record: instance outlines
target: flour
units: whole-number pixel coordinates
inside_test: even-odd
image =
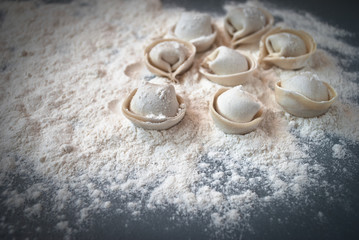
[[[346,146],[345,142],[344,144],[334,144],[332,148],[333,152],[332,154],[333,158],[341,159],[345,159],[345,156],[349,154],[349,152],[346,147]]]
[[[348,32],[327,25],[308,14],[303,15],[287,10],[264,6],[274,15],[284,19],[277,24],[308,31],[318,43],[318,49],[308,66],[296,72],[313,72],[337,90],[339,98],[324,116],[304,120],[283,112],[274,99],[274,84],[278,79],[291,77],[294,73],[276,68],[257,72],[242,88],[255,96],[265,105],[265,118],[257,130],[245,135],[226,135],[215,127],[208,113],[208,105],[212,96],[221,87],[198,75],[197,67],[203,55],[198,56],[194,65],[175,86],[177,94],[183,97],[187,106],[186,116],[179,124],[165,131],[150,131],[135,127],[121,114],[114,114],[108,108],[108,103],[116,99],[122,100],[143,81],[154,77],[141,69],[144,47],[163,34],[177,21],[184,10],[176,8],[162,8],[158,1],[109,1],[90,1],[86,4],[77,1],[63,5],[40,4],[32,2],[9,2],[0,4],[1,9],[7,9],[1,27],[1,52],[0,91],[1,111],[0,174],[1,204],[6,210],[7,217],[15,210],[28,221],[24,228],[32,227],[31,217],[51,219],[50,229],[61,231],[68,237],[87,229],[98,214],[109,215],[126,213],[134,219],[141,219],[146,213],[173,207],[177,210],[175,216],[182,216],[181,221],[190,221],[192,216],[203,216],[210,219],[208,225],[218,230],[247,225],[255,210],[279,201],[289,205],[294,197],[299,205],[309,189],[321,187],[333,198],[339,198],[331,189],[338,189],[337,185],[319,180],[326,174],[328,166],[313,159],[313,146],[330,146],[332,156],[345,162],[348,155],[344,144],[358,144],[359,105],[355,102],[359,88],[357,83],[358,73],[345,71],[345,62],[353,59],[358,49],[345,43],[337,36],[351,36]],[[1,218],[1,231],[11,235],[23,226],[10,224],[6,218]],[[218,26],[222,26],[223,16],[213,16]],[[339,52],[346,57],[345,61],[336,58],[334,54]],[[258,57],[258,50],[246,49]],[[335,143],[332,137],[341,139],[342,143]],[[16,182],[17,176],[25,182]]]

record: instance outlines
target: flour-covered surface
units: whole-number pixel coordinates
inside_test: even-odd
[[[114,238],[132,239],[161,238],[259,238],[293,238],[298,235],[305,238],[332,237],[336,231],[348,238],[354,233],[358,207],[358,144],[359,138],[358,73],[346,67],[358,64],[357,48],[345,43],[353,34],[329,25],[310,15],[281,9],[271,5],[264,5],[276,18],[276,25],[306,30],[318,42],[318,50],[303,71],[311,71],[330,84],[337,90],[339,97],[326,114],[318,118],[304,119],[291,116],[283,111],[275,102],[274,85],[276,81],[293,76],[296,72],[277,69],[260,70],[242,88],[258,97],[265,107],[265,119],[256,131],[242,136],[224,134],[215,127],[208,113],[208,102],[220,86],[200,76],[198,68],[203,55],[197,56],[194,65],[175,86],[177,93],[183,97],[187,105],[186,116],[177,126],[165,131],[150,131],[134,127],[121,113],[117,114],[109,110],[109,104],[115,100],[121,102],[132,90],[153,77],[142,65],[144,48],[154,40],[164,35],[177,20],[184,9],[173,7],[163,8],[159,1],[75,1],[65,4],[47,4],[35,2],[0,2],[1,29],[0,40],[1,61],[0,66],[0,129],[0,238],[81,238],[85,239]],[[217,25],[222,28],[223,15],[212,15]],[[242,49],[258,56],[258,51],[254,46]]]

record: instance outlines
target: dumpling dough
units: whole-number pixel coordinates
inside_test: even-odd
[[[250,122],[258,112],[261,106],[257,101],[257,100],[254,96],[247,92],[242,90],[242,86],[237,86],[233,88],[224,92],[217,98],[216,107],[218,113],[229,120],[240,123]]]
[[[174,86],[169,84],[155,84],[146,82],[146,83],[138,88],[130,103],[130,111],[131,111],[142,116],[162,118],[167,117],[172,117],[176,116],[179,108],[179,103],[178,103]]]
[[[306,54],[307,50],[305,42],[298,36],[294,34],[288,33],[280,33],[271,35],[266,39],[266,43],[267,49],[270,55],[275,56],[291,57],[295,57]]]
[[[208,62],[209,67],[215,74],[220,75],[224,75],[233,74],[245,71],[247,71],[249,67],[248,66],[248,62],[245,56],[244,56],[237,51],[224,46],[222,46],[218,48],[214,51],[217,51],[217,55],[213,60]]]
[[[166,41],[158,44],[151,49],[149,53],[150,60],[152,63],[154,65],[160,69],[164,71],[166,71],[171,72],[175,70],[182,64],[186,61],[189,55],[189,51],[186,47],[186,46],[178,42],[174,41]]]
[[[255,32],[256,32],[265,26],[266,22],[266,18],[262,11],[259,9],[255,7],[238,7],[240,8],[235,8],[229,11],[228,14],[228,19],[229,23],[233,26],[234,29],[230,29],[230,33],[233,35],[236,34],[236,37],[239,38],[244,37]]]
[[[208,35],[212,34],[211,17],[207,14],[188,12],[184,13],[183,12],[176,26],[175,31],[175,35],[179,38],[188,41],[204,36],[208,36]]]
[[[286,80],[282,80],[281,84],[282,88],[286,89],[287,90],[299,93],[310,99],[314,101],[328,101],[329,97],[328,89],[327,88],[325,84],[321,81],[319,80],[318,75],[307,72],[295,76]]]

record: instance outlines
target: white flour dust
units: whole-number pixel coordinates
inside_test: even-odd
[[[277,201],[289,204],[289,200],[305,198],[308,189],[323,187],[327,194],[332,194],[331,189],[337,189],[336,185],[325,184],[319,179],[326,174],[327,165],[315,160],[312,150],[313,146],[326,146],[333,151],[328,155],[342,161],[337,167],[341,171],[350,152],[348,145],[358,144],[359,107],[355,101],[358,92],[357,73],[345,71],[333,52],[340,52],[349,63],[359,50],[347,44],[339,38],[351,34],[321,22],[309,14],[302,15],[288,10],[282,10],[264,6],[274,15],[284,20],[275,24],[304,30],[311,34],[318,43],[318,50],[303,71],[312,71],[337,90],[339,98],[325,115],[317,118],[305,119],[295,117],[283,112],[274,99],[274,82],[296,73],[275,68],[265,71],[258,71],[252,79],[243,86],[244,90],[256,95],[266,108],[265,120],[256,131],[242,136],[224,134],[215,127],[208,113],[208,103],[219,86],[200,76],[198,70],[200,58],[175,86],[176,92],[184,98],[187,105],[186,115],[181,123],[166,131],[148,131],[134,127],[123,115],[110,112],[107,104],[115,99],[121,100],[142,82],[140,70],[144,48],[155,39],[165,34],[184,10],[177,8],[162,8],[159,1],[93,1],[75,1],[69,4],[40,4],[36,2],[1,2],[0,7],[3,17],[1,25],[0,99],[1,103],[0,122],[2,129],[0,133],[0,203],[8,216],[17,213],[30,223],[35,218],[52,219],[53,226],[48,227],[62,232],[67,236],[83,231],[82,226],[92,221],[96,214],[126,214],[139,218],[149,212],[172,207],[185,219],[195,216],[210,218],[209,225],[219,229],[246,225],[254,210]],[[23,226],[8,223],[7,217],[1,217],[0,230],[11,235]],[[222,26],[223,16],[213,16],[218,26]],[[131,79],[124,71],[131,71]],[[258,50],[249,50],[257,56]],[[35,230],[41,232],[39,225]]]

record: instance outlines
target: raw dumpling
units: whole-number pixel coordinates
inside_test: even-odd
[[[245,91],[243,91],[241,86],[237,86],[223,93],[217,98],[217,102],[215,104],[217,110],[219,114],[228,119],[232,121],[241,123],[250,122],[260,109],[261,105],[259,104],[254,96]]]
[[[165,41],[167,42],[162,42],[153,47],[149,53],[150,59],[153,64],[160,69],[164,71],[172,71],[178,68],[187,59],[189,54],[189,50],[184,45],[179,43],[175,41]]]
[[[204,36],[210,35],[212,33],[211,18],[208,14],[195,13],[191,12],[186,12],[181,14],[181,16],[176,26],[175,27],[175,35],[180,38],[187,41]]]
[[[328,89],[325,84],[321,81],[319,79],[317,75],[316,74],[306,73],[302,73],[286,80],[281,81],[281,85],[284,89],[296,92],[301,94],[314,101],[327,101],[329,97],[328,93]]]
[[[257,64],[254,58],[249,54],[243,53],[229,48],[224,46],[221,46],[216,49],[210,54],[205,58],[201,65],[200,71],[205,77],[214,82],[226,86],[235,86],[243,83],[249,79],[256,68]]]
[[[215,26],[211,21],[211,17],[207,14],[192,12],[186,12],[181,15],[179,20],[175,26],[171,30],[171,35],[183,40],[189,41],[195,45],[197,52],[205,51],[212,45],[215,40],[217,34],[217,30]]]
[[[248,69],[248,63],[246,57],[237,51],[224,46],[222,46],[218,48],[218,49],[216,57],[211,61],[208,62],[209,67],[215,74],[222,75],[224,75],[233,74],[249,70]]]
[[[235,47],[240,44],[253,43],[258,42],[261,36],[270,28],[273,23],[273,17],[269,13],[262,9],[255,7],[248,6],[244,7],[239,7],[231,9],[228,13],[225,19],[225,31],[231,39],[231,43],[233,47]]]
[[[304,41],[299,36],[295,35],[296,34],[281,32],[283,33],[274,34],[269,36],[266,40],[266,46],[268,51],[270,55],[275,56],[275,55],[279,56],[288,57],[295,57],[306,54],[307,52],[306,45]]]
[[[123,114],[127,118],[136,126],[146,129],[153,130],[162,130],[167,129],[177,124],[183,119],[186,110],[186,106],[182,98],[176,94],[174,86],[169,84],[158,84],[146,82],[137,89],[134,89],[130,94],[123,102],[121,109]],[[116,109],[113,105],[110,109]]]
[[[162,39],[156,41],[147,47],[145,51],[145,62],[148,69],[153,73],[159,76],[163,76],[167,77],[171,80],[177,81],[176,76],[181,73],[185,71],[192,65],[196,51],[195,46],[189,42],[184,41],[179,39]]]
[[[146,83],[140,87],[139,87],[130,104],[130,111],[143,116],[150,117],[155,117],[159,118],[172,117],[176,116],[179,106],[176,96],[175,90],[173,85],[162,85],[150,83]]]
[[[253,7],[249,7],[241,8],[243,7],[239,8],[235,8],[229,11],[228,14],[228,21],[231,25],[234,28],[229,28],[230,32],[233,36],[235,33],[237,37],[243,37],[248,35],[259,30],[265,26],[266,22],[266,18],[264,14],[260,9]]]
[[[305,32],[300,30],[288,29],[283,29],[279,27],[272,29],[268,32],[261,38],[260,45],[260,52],[258,60],[258,63],[262,65],[263,68],[268,68],[275,65],[283,69],[290,70],[302,68],[306,65],[309,58],[316,50],[316,44],[313,38],[309,34]]]
[[[305,72],[298,75],[288,79],[277,82],[275,86],[275,97],[278,104],[287,112],[295,116],[302,117],[314,117],[319,116],[327,112],[332,103],[334,102],[337,97],[337,93],[328,83],[320,81],[317,75],[313,74],[309,72]]]
[[[256,97],[247,92],[243,90],[240,85],[231,89],[222,88],[217,91],[212,100],[209,107],[211,116],[216,126],[225,133],[232,134],[245,134],[250,132],[256,129],[263,119],[263,110],[262,105],[257,101]]]

